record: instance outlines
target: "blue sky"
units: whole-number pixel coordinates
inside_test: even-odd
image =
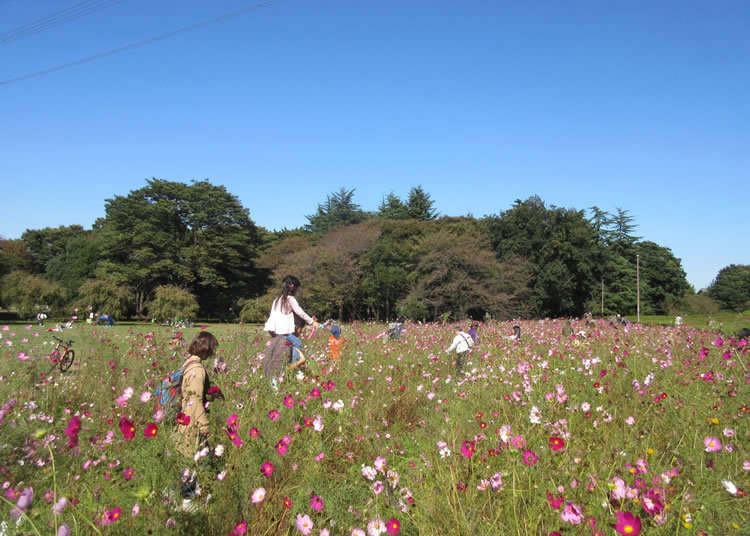
[[[50,74],[6,84],[2,82],[101,53],[257,4],[243,1],[101,0],[93,13],[22,37],[10,31],[75,4],[74,0],[0,0],[0,173],[3,211],[0,236],[17,239],[28,228],[78,224],[88,228],[104,213],[105,199],[142,187],[150,177],[183,181],[210,179],[238,197],[257,224],[272,229],[300,227],[331,191],[356,187],[355,202],[372,211],[391,190],[404,199],[412,186],[421,185],[432,197],[439,214],[484,216],[508,210],[514,201],[538,194],[548,205],[584,209],[594,205],[614,213],[617,206],[631,212],[640,235],[674,251],[696,290],[707,286],[723,266],[750,263],[750,241],[746,230],[750,165],[750,31],[750,4],[744,1],[514,2],[278,0],[231,19]]]

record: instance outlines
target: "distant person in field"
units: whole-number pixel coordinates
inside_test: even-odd
[[[474,344],[479,344],[480,342],[480,338],[478,334],[477,328],[479,327],[479,323],[475,321],[472,321],[468,333],[470,335],[474,342]]]
[[[295,296],[299,289],[301,284],[298,278],[287,274],[282,281],[282,287],[280,295],[274,299],[268,319],[265,324],[264,328],[272,337],[281,336],[293,347],[293,357],[299,359],[302,349],[302,343],[295,326],[295,315],[304,322],[303,326],[308,325],[318,326],[316,319],[308,315],[297,302]]]
[[[467,356],[474,343],[473,340],[469,334],[463,331],[460,325],[456,325],[454,329],[455,334],[451,346],[444,352],[449,353],[455,350],[456,354],[456,373],[460,375]]]

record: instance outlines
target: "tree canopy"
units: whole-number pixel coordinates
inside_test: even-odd
[[[420,186],[412,187],[405,201],[390,191],[373,214],[364,212],[354,198],[356,190],[343,188],[326,196],[303,228],[271,231],[256,227],[245,207],[229,191],[206,180],[187,183],[153,178],[142,188],[105,200],[105,214],[90,231],[76,225],[25,231],[22,240],[0,240],[1,304],[28,315],[36,308],[86,306],[123,318],[174,315],[226,320],[241,317],[249,321],[262,321],[284,275],[295,274],[303,281],[301,300],[317,317],[389,319],[401,314],[428,320],[450,315],[455,318],[488,314],[502,318],[580,316],[585,312],[635,314],[636,304],[636,263],[638,258],[641,283],[641,308],[644,313],[665,313],[693,293],[680,262],[669,249],[634,235],[637,225],[628,211],[618,207],[613,215],[595,205],[586,210],[548,206],[538,195],[516,201],[506,210],[478,219],[471,217],[438,217],[431,196]],[[741,309],[749,303],[746,266],[731,266],[721,271],[705,299],[692,300],[691,306],[706,310],[718,303],[726,308]]]

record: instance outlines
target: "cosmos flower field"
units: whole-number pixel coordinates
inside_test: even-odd
[[[343,324],[342,359],[334,363],[326,357],[327,332],[320,330],[304,343],[309,362],[302,379],[290,374],[275,392],[262,375],[261,360],[268,337],[255,325],[205,325],[219,340],[222,363],[206,362],[212,381],[226,398],[209,403],[210,445],[189,459],[175,452],[170,436],[176,421],[155,411],[154,389],[168,373],[178,368],[183,358],[172,329],[144,324],[110,328],[79,326],[56,334],[75,341],[76,362],[62,374],[47,357],[53,346],[52,334],[35,325],[0,325],[0,535],[26,534],[409,535],[742,535],[750,534],[750,454],[748,447],[750,352],[746,342],[691,327],[612,326],[605,320],[572,322],[573,333],[563,335],[564,320],[521,321],[522,338],[513,341],[511,322],[487,322],[478,329],[481,339],[460,376],[445,351],[453,338],[452,326],[408,324],[401,341],[390,340],[382,323]],[[195,472],[201,492],[184,508],[179,486]],[[201,327],[183,333],[188,341]]]

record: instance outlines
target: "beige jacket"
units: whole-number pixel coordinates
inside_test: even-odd
[[[185,361],[182,382],[182,412],[191,419],[186,426],[178,425],[177,429],[172,435],[177,451],[187,457],[193,457],[199,446],[199,434],[209,434],[209,420],[204,405],[205,398],[206,372],[198,356],[192,356]]]

